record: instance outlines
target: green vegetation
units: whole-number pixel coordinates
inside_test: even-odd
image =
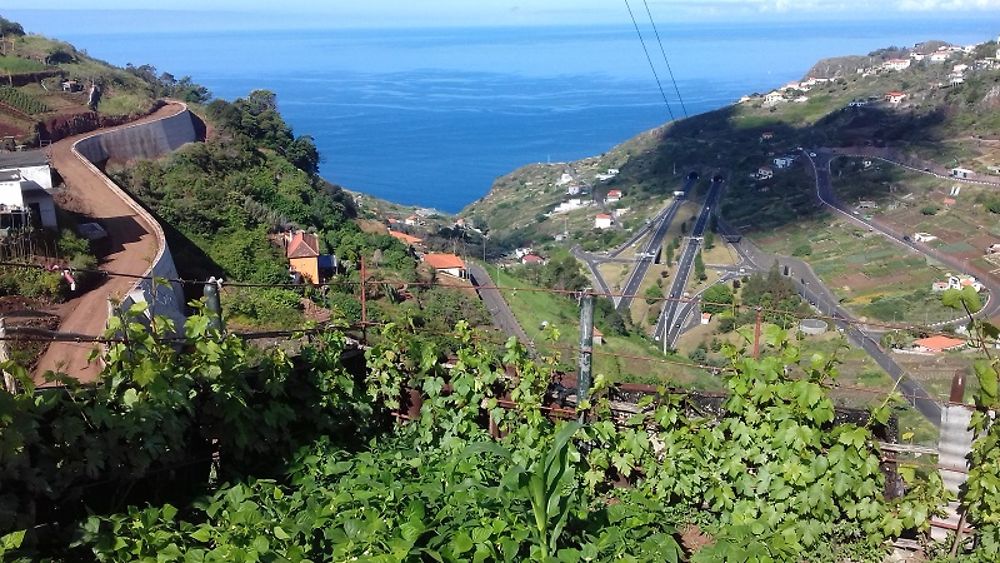
[[[713,314],[718,314],[730,310],[735,298],[734,294],[729,285],[722,283],[710,286],[702,295],[702,302],[701,309],[705,312]]]
[[[679,528],[693,524],[709,541],[685,545],[694,561],[795,559],[807,550],[836,560],[878,560],[885,556],[888,541],[906,532],[926,540],[930,518],[947,498],[935,471],[925,475],[903,466],[907,495],[887,501],[875,434],[888,420],[889,402],[858,423],[834,423],[834,407],[825,390],[835,375],[836,360],[817,354],[804,378],[789,378],[784,367],[801,359],[780,330],[766,330],[767,355],[757,361],[732,350],[725,380],[728,396],[708,416],[693,396],[665,395],[643,399],[640,412],[617,426],[612,420],[606,379],[597,377],[585,423],[554,423],[543,415],[554,361],[530,359],[526,350],[511,342],[502,352],[482,345],[464,325],[456,328],[457,359],[446,366],[440,350],[417,341],[401,326],[387,325],[378,344],[366,352],[367,370],[354,375],[340,363],[345,338],[335,332],[318,335],[291,357],[279,348],[263,352],[208,328],[210,318],[196,314],[187,321],[184,354],[157,339],[168,326],[151,333],[135,322],[110,327],[130,340],[109,347],[101,386],[89,391],[72,384],[60,393],[35,394],[24,370],[9,362],[4,365],[27,389],[14,395],[0,389],[0,427],[12,447],[0,460],[5,509],[0,515],[1,544],[6,560],[224,560],[275,559],[327,561],[373,558],[398,560],[679,561],[683,555]],[[423,400],[419,419],[393,429],[389,411],[400,407],[400,389],[408,389]],[[972,512],[979,540],[990,539],[989,513]],[[984,477],[996,478],[996,465],[983,465]]]
[[[49,111],[49,108],[42,102],[19,90],[8,86],[0,86],[0,101],[9,105],[29,115],[33,115]]]
[[[7,74],[19,74],[36,72],[44,70],[48,67],[45,65],[33,60],[4,55],[0,55],[0,72]]]

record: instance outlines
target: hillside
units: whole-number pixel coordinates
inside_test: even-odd
[[[192,83],[188,77],[177,79],[167,73],[158,75],[149,66],[119,68],[89,56],[83,51],[68,43],[25,32],[19,24],[0,18],[3,39],[0,43],[0,73],[3,77],[0,87],[0,137],[12,137],[9,143],[31,147],[55,141],[70,135],[124,122],[154,110],[160,97],[170,97],[190,102],[199,102],[207,99],[208,91]]]
[[[476,327],[489,321],[479,301],[466,293],[421,286],[407,291],[409,283],[434,281],[433,271],[421,266],[413,250],[388,234],[376,215],[382,208],[403,213],[405,209],[352,194],[318,176],[319,154],[310,136],[295,134],[279,113],[274,93],[257,89],[234,101],[213,99],[207,89],[186,77],[178,79],[149,65],[118,68],[94,59],[74,45],[26,33],[17,23],[0,20],[4,35],[0,68],[9,72],[7,86],[0,89],[0,127],[20,146],[47,145],[61,137],[133,120],[163,105],[165,99],[181,99],[196,115],[203,142],[190,143],[162,159],[98,163],[110,177],[160,222],[181,278],[205,281],[209,276],[264,286],[290,284],[290,262],[285,249],[297,232],[315,233],[319,253],[332,258],[322,280],[332,282],[329,288],[307,290],[305,286],[233,288],[224,290],[223,305],[227,320],[235,327],[300,328],[304,323],[332,319],[355,324],[361,320],[358,286],[360,260],[368,259],[368,277],[380,287],[367,300],[369,319],[407,317],[414,326],[427,326],[439,335],[463,317]],[[64,240],[82,223],[101,220],[75,205],[70,181],[56,200]],[[33,307],[59,314],[57,301],[74,297],[57,274],[46,274],[60,290],[56,298],[31,303]],[[23,295],[25,283],[2,283],[0,297]],[[108,250],[98,243],[92,247],[97,256],[88,266],[107,267]],[[63,240],[53,255],[32,257],[44,263],[66,259]],[[0,280],[27,280],[24,270],[2,269]],[[202,284],[186,284],[186,299],[201,298]],[[43,228],[27,233],[33,240],[49,242],[50,235]],[[101,92],[94,107],[88,107],[92,84]]]
[[[738,103],[645,132],[601,155],[575,162],[524,167],[498,179],[488,194],[459,214],[489,228],[492,237],[515,246],[549,241],[566,230],[574,241],[604,249],[625,238],[624,233],[643,223],[661,207],[692,169],[705,176],[719,172],[731,179],[729,194],[723,204],[728,216],[753,228],[767,229],[810,211],[793,200],[771,210],[769,204],[748,206],[739,194],[751,188],[750,175],[771,159],[801,146],[889,145],[899,150],[938,158],[941,164],[954,165],[952,154],[968,167],[983,173],[1000,162],[995,144],[980,143],[977,138],[996,139],[1000,136],[1000,69],[995,59],[996,43],[990,41],[967,52],[950,46],[941,62],[934,61],[920,50],[941,48],[940,42],[928,42],[911,49],[887,49],[864,56],[829,59],[816,64],[800,82],[784,86],[767,97],[759,94],[745,97]],[[592,230],[594,214],[603,211],[622,215],[617,229],[601,232]],[[899,91],[907,95],[901,104],[886,103],[886,92]],[[605,201],[608,190],[622,190],[622,200],[611,203]],[[903,56],[907,67],[896,70],[885,66]],[[556,206],[571,201],[578,208],[558,213]],[[853,101],[862,101],[863,107],[848,107]],[[611,178],[607,169],[617,169],[621,172]]]

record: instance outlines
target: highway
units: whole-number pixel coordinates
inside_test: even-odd
[[[700,213],[674,271],[673,281],[668,293],[669,300],[665,301],[659,318],[653,333],[654,339],[658,341],[663,337],[668,343],[676,340],[681,328],[684,317],[678,316],[678,312],[683,308],[680,301],[685,291],[695,259],[701,247],[703,236],[714,207],[717,207],[722,191],[723,182],[713,180]]]
[[[817,316],[834,320],[837,327],[843,330],[849,340],[864,350],[898,385],[898,390],[912,406],[936,427],[940,427],[941,413],[940,405],[915,381],[908,377],[902,367],[887,353],[883,350],[873,334],[858,327],[850,311],[840,305],[839,299],[827,288],[807,263],[798,259],[766,253],[743,236],[739,242],[732,245],[744,261],[759,271],[767,271],[776,261],[780,268],[788,267],[790,277],[800,293],[818,312]],[[725,235],[735,236],[740,234],[720,217],[717,222],[720,232]]]
[[[629,308],[631,301],[638,290],[654,258],[662,246],[664,239],[672,221],[685,200],[690,189],[698,178],[689,177],[682,188],[683,196],[676,197],[672,203],[654,220],[655,227],[648,241],[637,257],[636,267],[631,271],[622,289],[621,294],[614,301],[617,311],[623,311]],[[596,268],[591,267],[592,272],[596,271]]]

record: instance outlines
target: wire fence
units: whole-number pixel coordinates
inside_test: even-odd
[[[836,326],[853,327],[867,335],[874,330],[903,331],[930,336],[943,335],[974,346],[995,345],[998,341],[941,331],[931,326],[912,324],[875,322],[787,309],[707,302],[695,297],[674,298],[666,296],[655,298],[634,294],[565,289],[490,285],[463,286],[436,281],[420,282],[402,282],[398,280],[382,279],[355,280],[337,279],[314,284],[230,282],[213,279],[163,278],[98,269],[73,271],[112,277],[152,280],[194,286],[219,283],[224,287],[302,289],[308,287],[351,287],[363,295],[368,287],[391,285],[464,291],[496,291],[504,293],[535,292],[577,298],[587,295],[599,297],[639,297],[652,304],[674,302],[684,304],[697,303],[727,310],[737,315],[744,313],[765,313],[781,317],[787,321],[799,321],[807,319],[825,320]],[[282,330],[232,331],[228,333],[246,340],[255,340],[303,337],[330,331],[360,332],[360,346],[368,344],[367,330],[387,327],[388,322],[373,322],[363,317],[360,322],[349,323],[339,322],[312,324],[295,329]],[[103,344],[128,343],[128,339],[120,336],[92,335],[25,327],[8,327],[0,341],[49,343],[62,342]],[[685,360],[665,356],[657,357],[594,349],[592,353],[596,356],[688,369],[702,370],[716,375],[734,371],[730,367]],[[833,391],[865,394],[885,399],[891,394],[913,400],[927,398],[920,395],[848,384],[827,383],[823,385]],[[51,269],[41,265],[16,262],[0,262],[0,267]],[[548,343],[546,349],[575,354],[579,352],[579,348]],[[158,338],[164,343],[183,343],[186,339],[181,336],[167,336]],[[448,337],[454,334],[420,328],[419,332],[432,336]]]

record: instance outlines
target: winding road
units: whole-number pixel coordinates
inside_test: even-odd
[[[758,271],[765,271],[776,263],[782,268],[788,267],[788,275],[802,297],[809,301],[822,317],[833,320],[835,325],[842,330],[849,340],[864,350],[898,385],[898,389],[907,401],[930,422],[936,426],[941,426],[941,407],[920,384],[907,376],[905,371],[879,344],[876,334],[859,327],[851,312],[841,305],[838,298],[829,290],[806,262],[794,258],[776,255],[764,251],[742,236],[740,241],[732,245],[744,261]],[[717,223],[721,233],[737,237],[738,232],[720,217]]]
[[[916,242],[907,234],[899,233],[878,221],[854,214],[851,208],[840,201],[836,195],[832,185],[830,163],[839,156],[847,156],[828,149],[819,149],[806,155],[814,170],[816,182],[816,195],[820,202],[835,212],[853,222],[880,234],[886,238],[912,252],[916,252],[966,275],[975,276],[989,292],[988,301],[976,316],[992,318],[1000,316],[1000,282],[989,273],[976,268],[967,262],[944,253],[926,244]],[[926,172],[936,176],[941,176],[933,172]]]
[[[62,195],[60,205],[70,211],[78,213],[102,225],[108,234],[107,243],[110,250],[99,265],[105,270],[140,276],[145,275],[150,267],[152,257],[157,255],[159,248],[154,228],[125,200],[123,195],[108,188],[106,176],[75,149],[76,143],[85,138],[136,125],[168,118],[186,110],[186,106],[179,103],[169,103],[148,116],[120,127],[105,129],[64,139],[52,144],[50,150],[51,163],[65,181],[66,189]],[[59,331],[89,336],[103,335],[109,315],[109,299],[120,299],[135,285],[135,280],[121,277],[110,277],[102,280],[99,286],[72,299],[64,308],[66,312],[59,327]],[[43,384],[46,371],[62,371],[83,383],[94,382],[98,377],[101,367],[98,361],[90,362],[90,356],[98,346],[92,343],[52,342],[36,364],[34,379]]]

